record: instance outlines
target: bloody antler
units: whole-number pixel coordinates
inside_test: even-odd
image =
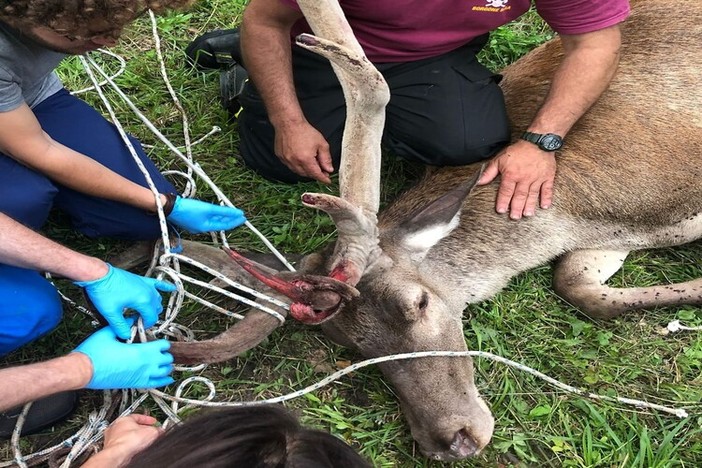
[[[340,309],[342,303],[358,295],[355,288],[368,265],[378,253],[377,214],[380,196],[381,140],[385,118],[384,109],[389,99],[389,90],[383,77],[367,58],[352,32],[338,3],[332,0],[300,0],[299,4],[308,22],[317,36],[302,34],[296,40],[297,44],[329,59],[340,81],[345,97],[347,114],[342,143],[340,175],[340,197],[326,194],[306,193],[302,196],[303,204],[329,213],[337,228],[338,236],[327,277],[284,273],[274,276],[263,274],[252,267],[248,260],[230,251],[229,255],[244,268],[268,286],[285,295],[293,301],[290,310],[292,316],[306,323],[321,323]]]
[[[385,118],[384,108],[389,100],[389,90],[382,75],[365,56],[349,25],[337,0],[298,0],[299,5],[316,36],[302,35],[295,41],[302,47],[317,53],[329,59],[340,81],[346,101],[347,115],[342,144],[341,163],[339,170],[340,198],[325,194],[305,193],[302,198],[303,204],[325,211],[331,216],[337,228],[338,236],[328,277],[268,272],[231,251],[226,252],[251,274],[270,287],[292,299],[289,314],[306,323],[319,323],[331,317],[344,304],[359,294],[355,288],[369,263],[378,252],[377,212],[379,207],[380,192],[381,140]],[[172,351],[178,362],[214,362],[227,359],[257,344],[278,325],[277,319],[264,312],[252,309],[243,320],[221,335],[205,342],[173,343]]]
[[[353,287],[343,282],[329,277],[310,275],[303,275],[292,273],[281,273],[271,274],[263,269],[259,265],[236,252],[228,248],[224,248],[225,252],[238,264],[249,273],[267,286],[293,300],[290,306],[290,314],[296,319],[304,323],[313,324],[321,323],[335,313],[343,302],[347,302],[359,295],[358,291]]]

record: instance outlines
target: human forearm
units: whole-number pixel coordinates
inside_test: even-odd
[[[123,177],[97,162],[60,144],[54,142],[46,156],[45,161],[34,168],[51,179],[65,186],[85,194],[120,202],[149,211],[156,211],[156,204],[153,192]],[[165,203],[165,197],[161,194],[161,203]]]
[[[0,412],[55,393],[83,388],[90,381],[92,374],[92,365],[89,358],[85,355],[80,353],[71,353],[71,354],[44,362],[0,370]]]
[[[241,29],[242,54],[250,76],[264,102],[272,124],[277,127],[293,122],[305,122],[304,114],[297,99],[293,80],[290,38],[290,28],[301,14],[281,6],[277,7],[265,0],[254,1],[250,3],[245,12]]]
[[[597,100],[609,85],[616,71],[619,60],[620,40],[619,26],[614,27],[578,36],[562,36],[562,41],[565,52],[565,56],[553,78],[550,90],[543,104],[527,130],[537,133],[554,133],[564,137],[572,127]]]
[[[92,456],[80,467],[83,468],[104,468],[108,467],[113,468],[119,468],[125,465],[126,461],[121,453],[116,452],[113,450],[103,450]]]
[[[46,238],[1,213],[0,214],[0,263],[41,271],[46,271],[66,277],[76,281],[91,281],[103,277],[108,271],[107,265],[99,259],[76,252]]]
[[[28,105],[23,105],[16,109],[8,112],[0,112],[0,151],[26,166],[65,186],[86,194],[117,201],[148,210],[155,210],[156,202],[151,191],[128,180],[92,159],[61,144],[45,133]]]
[[[571,128],[597,100],[607,88],[616,71],[619,59],[620,39],[619,28],[615,26],[591,33],[560,37],[565,55],[553,78],[550,90],[542,106],[529,126],[521,129],[541,134],[552,133],[565,136]],[[534,215],[537,204],[542,208],[550,208],[553,198],[553,186],[557,167],[554,153],[543,150],[532,143],[520,140],[503,149],[490,161],[479,181],[480,185],[488,183],[500,175],[501,179],[496,202],[496,210],[499,214],[508,212],[512,220]]]

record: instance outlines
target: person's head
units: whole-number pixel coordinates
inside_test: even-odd
[[[168,430],[150,446],[133,456],[126,468],[152,468],[156,466],[167,466],[171,468],[191,468],[196,467],[219,468],[239,467],[256,468],[371,468],[369,464],[347,444],[340,439],[326,432],[304,428],[290,412],[277,405],[239,407],[207,411]]]
[[[126,25],[149,9],[158,12],[168,9],[180,8],[189,4],[194,0],[0,0],[0,21],[19,31],[36,42],[52,50],[72,54],[81,54],[102,47],[114,45]]]

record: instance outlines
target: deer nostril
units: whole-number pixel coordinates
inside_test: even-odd
[[[478,445],[465,428],[464,428],[456,432],[456,433],[451,444],[450,449],[453,455],[459,458],[464,458],[470,456],[476,455],[479,453],[479,449]]]

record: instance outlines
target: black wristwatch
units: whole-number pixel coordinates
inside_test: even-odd
[[[525,131],[520,138],[535,144],[544,151],[551,152],[559,150],[563,145],[563,139],[561,136],[551,133],[541,134]]]

